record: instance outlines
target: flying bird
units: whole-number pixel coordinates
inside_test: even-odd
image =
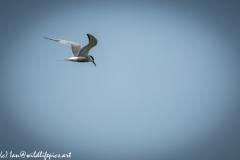
[[[75,62],[92,62],[96,67],[93,56],[89,55],[88,54],[90,49],[97,45],[97,39],[93,36],[89,34],[87,34],[89,41],[89,43],[85,46],[82,49],[82,46],[80,44],[73,42],[60,39],[50,38],[44,37],[44,38],[58,42],[65,44],[70,45],[72,50],[72,57],[71,57],[65,60],[67,60]]]

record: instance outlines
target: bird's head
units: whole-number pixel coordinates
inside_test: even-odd
[[[96,67],[96,64],[95,64],[93,56],[90,56],[91,62],[93,62],[93,63]]]

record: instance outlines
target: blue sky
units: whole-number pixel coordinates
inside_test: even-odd
[[[14,1],[3,1],[1,8],[1,15],[3,23],[1,27],[1,75],[1,98],[2,122],[1,127],[5,129],[1,136],[4,140],[1,149],[18,151],[24,150],[31,152],[37,150],[46,150],[57,153],[65,153],[72,152],[73,159],[149,159],[168,159],[184,159],[201,155],[206,159],[214,157],[223,150],[230,154],[228,148],[234,148],[238,141],[230,143],[224,148],[218,147],[226,144],[226,141],[221,142],[222,137],[232,135],[239,132],[239,127],[234,129],[237,107],[239,103],[238,97],[239,89],[239,49],[235,32],[238,24],[235,20],[237,11],[234,5],[219,4],[214,8],[214,4],[199,5],[188,2],[183,3],[155,1],[126,2],[88,1],[71,1],[72,3],[61,1],[39,1],[35,3],[26,1],[29,5]],[[43,37],[58,38],[72,41],[85,45],[89,42],[86,34],[93,34],[98,40],[98,45],[89,52],[95,59],[97,67],[90,63],[79,63],[56,61],[71,57],[71,50],[69,46],[44,39]],[[9,11],[12,5],[14,12]]]

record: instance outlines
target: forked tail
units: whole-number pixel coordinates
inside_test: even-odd
[[[66,60],[55,60],[58,61],[68,61],[68,59],[64,59]]]

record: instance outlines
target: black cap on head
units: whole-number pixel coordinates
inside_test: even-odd
[[[94,60],[93,56],[89,56],[92,58],[93,62]]]
[[[96,64],[95,64],[93,56],[89,56],[92,58],[94,66],[95,65],[96,67]]]

